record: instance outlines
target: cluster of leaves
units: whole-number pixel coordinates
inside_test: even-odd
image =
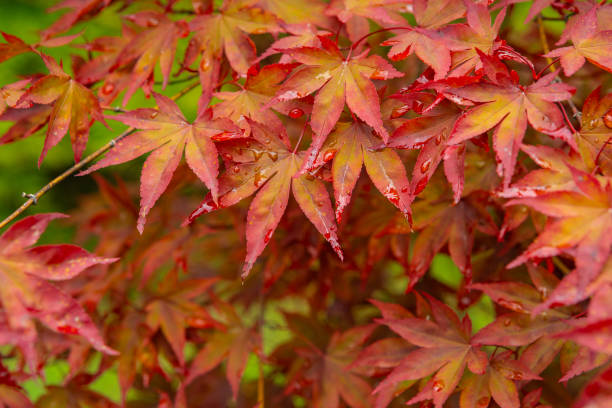
[[[401,406],[480,408],[609,407],[612,401],[612,138],[612,36],[612,6],[605,1],[537,0],[531,5],[523,31],[509,23],[525,5],[519,0],[484,1],[466,0],[247,0],[209,1],[66,0],[55,7],[67,11],[32,45],[3,32],[0,62],[29,52],[38,55],[49,70],[0,87],[0,119],[14,122],[0,142],[7,143],[46,131],[40,162],[69,133],[76,163],[83,159],[92,124],[99,121],[114,135],[122,122],[130,128],[114,139],[104,157],[80,175],[93,173],[100,192],[82,198],[71,222],[79,228],[74,242],[90,247],[96,256],[75,245],[34,245],[56,214],[35,214],[15,223],[0,237],[0,324],[0,406],[159,407],[262,407],[377,408]],[[52,362],[64,362],[69,368],[61,386],[50,386],[33,402],[22,387]],[[85,40],[79,27],[106,11],[122,17],[121,34]],[[145,156],[138,188],[119,179],[113,184],[94,171]],[[115,373],[121,391],[118,399],[97,394],[91,386],[107,373]],[[191,90],[198,93],[197,118],[189,121],[177,101]],[[448,254],[460,272],[454,282],[452,269],[430,275],[431,262]],[[74,43],[72,64],[49,57],[45,49]],[[142,91],[157,107],[122,109]],[[547,34],[541,15],[554,13],[564,30]],[[183,84],[179,95],[164,95],[168,83]]]

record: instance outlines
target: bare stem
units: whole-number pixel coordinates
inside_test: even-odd
[[[29,194],[23,193],[23,196],[29,199],[25,202],[10,215],[0,222],[0,230],[15,219],[32,205],[36,205],[39,199],[58,184],[72,175],[85,168],[85,167],[110,150],[121,140],[136,130],[132,128],[128,129],[74,165],[66,170],[47,184],[34,194]],[[199,85],[199,82],[195,82],[170,98],[175,101],[183,96]]]
[[[542,16],[538,14],[537,20],[539,35],[540,40],[542,48],[545,54],[549,54],[550,50],[547,40],[546,35],[544,28]],[[570,107],[572,111],[573,117],[579,117],[581,113],[580,112],[572,100],[568,98],[567,102]],[[555,61],[549,57],[546,57],[546,59],[548,66],[552,72],[556,72]]]
[[[0,223],[0,229],[4,227],[16,218],[27,209],[31,206],[36,204],[40,198],[58,184],[70,176],[82,169],[115,146],[116,143],[134,131],[134,129],[130,128],[91,154],[62,173],[34,194],[24,194],[25,197],[29,197],[30,198],[17,209]]]

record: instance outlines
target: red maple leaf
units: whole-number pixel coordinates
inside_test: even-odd
[[[96,257],[78,246],[65,244],[33,246],[51,220],[66,217],[62,214],[50,213],[27,217],[12,226],[0,236],[0,279],[3,283],[0,287],[0,296],[10,328],[20,334],[12,340],[27,346],[24,352],[32,370],[37,370],[37,359],[33,345],[37,335],[34,318],[50,329],[59,333],[80,335],[89,341],[97,350],[109,354],[117,353],[106,345],[93,321],[76,300],[49,281],[64,281],[73,278],[89,267],[100,264],[112,263],[117,259]]]
[[[125,137],[102,159],[82,174],[86,174],[101,168],[126,162],[153,150],[144,164],[141,177],[141,205],[137,228],[142,233],[148,212],[166,189],[184,153],[188,165],[210,190],[214,200],[218,198],[218,154],[214,142],[215,138],[224,138],[240,136],[242,132],[228,119],[213,119],[211,109],[202,110],[192,124],[188,122],[174,101],[160,94],[154,94],[160,109],[142,109],[111,117],[124,123],[142,130]]]

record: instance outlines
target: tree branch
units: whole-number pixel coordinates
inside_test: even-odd
[[[37,204],[38,200],[50,190],[58,184],[70,176],[82,169],[115,146],[116,143],[134,131],[134,129],[130,128],[91,154],[62,173],[34,194],[29,194],[23,193],[23,197],[28,197],[30,198],[17,209],[0,223],[0,229],[4,227],[16,218],[27,209],[31,206]]]
[[[38,200],[54,187],[70,176],[81,170],[111,149],[121,140],[136,130],[133,127],[128,129],[86,157],[82,160],[66,170],[43,187],[34,194],[23,193],[23,197],[28,197],[28,200],[7,217],[0,222],[0,229],[2,229],[30,207],[37,204]],[[175,101],[179,99],[195,88],[200,84],[198,80],[170,98]]]

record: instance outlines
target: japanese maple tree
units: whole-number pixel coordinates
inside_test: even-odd
[[[64,0],[50,6],[57,19],[30,44],[21,32],[5,32],[0,18],[0,63],[25,58],[39,60],[41,72],[22,73],[16,82],[0,80],[0,120],[10,124],[0,143],[28,143],[40,150],[39,168],[69,140],[75,162],[35,194],[22,193],[27,201],[0,224],[0,407],[250,407],[379,408],[400,406],[478,408],[612,407],[612,4],[604,0],[330,0]],[[95,180],[96,193],[80,193],[70,215],[33,212],[48,190],[69,184],[75,175]],[[55,227],[74,231],[71,244],[56,244],[44,233],[51,221]],[[90,26],[109,20],[105,35],[90,35]],[[62,378],[50,379],[49,369],[60,366]]]

